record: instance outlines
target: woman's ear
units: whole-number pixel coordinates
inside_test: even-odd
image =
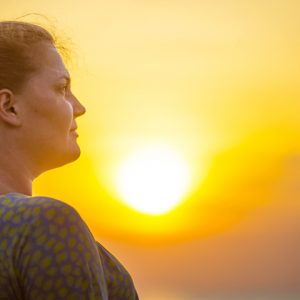
[[[11,126],[17,127],[21,125],[21,122],[16,103],[16,98],[14,94],[11,90],[7,89],[1,89],[0,92],[0,120]]]

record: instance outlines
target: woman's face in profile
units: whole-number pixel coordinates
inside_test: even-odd
[[[26,82],[21,92],[15,96],[18,102],[22,124],[22,133],[24,137],[24,146],[28,155],[45,170],[63,165],[78,158],[81,153],[76,141],[77,137],[75,130],[77,126],[75,118],[83,114],[85,109],[71,92],[70,85],[70,76],[56,48],[49,43],[41,43],[34,48],[32,58],[33,62],[38,68],[37,72],[33,73]]]

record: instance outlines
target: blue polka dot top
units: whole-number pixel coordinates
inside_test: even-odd
[[[4,195],[0,195],[0,300],[117,300],[139,300],[131,278],[129,274],[116,258],[94,239],[89,229],[76,210],[66,203],[47,197],[31,197],[16,193],[11,193]]]

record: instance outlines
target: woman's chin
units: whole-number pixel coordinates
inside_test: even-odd
[[[53,162],[53,168],[61,167],[62,166],[71,163],[75,161],[80,157],[81,153],[80,147],[76,144],[71,146],[73,147],[66,152],[59,154]]]
[[[77,144],[73,146],[75,147],[72,147],[66,156],[66,160],[65,164],[70,163],[76,160],[80,157],[81,153],[80,147],[79,147],[77,143],[75,143]]]

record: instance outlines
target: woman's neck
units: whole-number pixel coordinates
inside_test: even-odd
[[[7,174],[3,174],[2,170],[0,170],[0,194],[6,194],[11,192],[15,192],[20,193],[31,196],[32,194],[32,181],[25,178],[20,178],[20,175],[18,178],[14,177],[11,177],[11,176]]]
[[[0,155],[0,194],[5,194],[11,192],[16,192],[31,196],[32,194],[32,186],[33,176],[22,162],[16,158],[8,155],[4,156]]]

